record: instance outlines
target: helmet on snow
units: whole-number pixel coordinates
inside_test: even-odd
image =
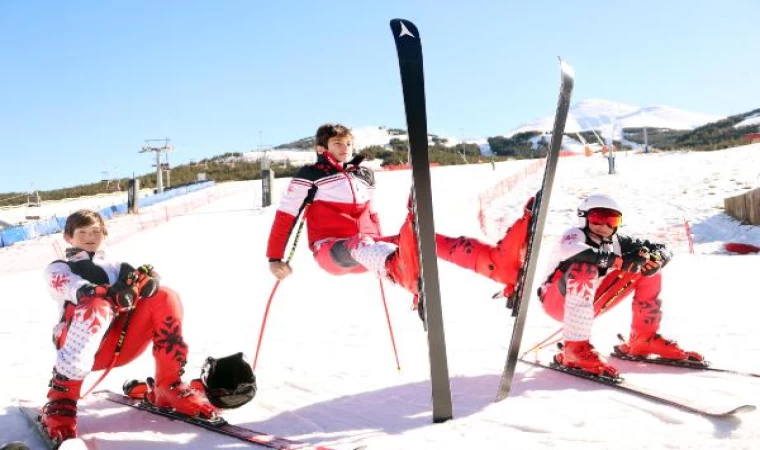
[[[243,353],[241,352],[218,359],[208,357],[202,369],[201,380],[205,388],[206,394],[210,402],[215,406],[221,408],[237,408],[249,402],[255,397],[257,390],[256,380],[251,366],[244,360]]]
[[[595,210],[599,210],[599,212],[606,212],[612,215],[616,215],[622,218],[622,209],[616,200],[609,196],[602,194],[592,194],[582,201],[577,211],[577,214],[579,218],[579,227],[583,229],[588,228],[588,216],[590,211]],[[618,219],[618,227],[620,221]],[[617,229],[617,225],[613,228]]]

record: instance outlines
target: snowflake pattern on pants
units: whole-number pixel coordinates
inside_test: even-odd
[[[64,342],[58,352],[55,368],[61,374],[71,379],[83,379],[91,372],[96,355],[114,317],[113,311],[109,302],[101,299],[95,299],[92,301],[84,302],[78,305],[75,310],[67,331]]]
[[[596,265],[575,263],[571,265],[565,274],[566,280],[563,338],[567,341],[582,341],[590,339],[594,316],[593,298],[600,281]]]
[[[182,337],[181,326],[181,322],[174,317],[168,315],[163,322],[161,327],[154,332],[153,343],[154,341],[153,352],[154,356],[158,356],[162,352],[181,364],[186,363],[187,347]]]

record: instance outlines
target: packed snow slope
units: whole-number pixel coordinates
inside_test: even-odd
[[[493,403],[509,342],[512,320],[502,301],[490,299],[501,286],[448,263],[440,262],[443,307],[455,419],[443,424],[432,424],[426,338],[407,292],[386,282],[385,292],[402,368],[396,369],[377,278],[369,274],[337,277],[322,272],[312,259],[303,237],[292,262],[294,275],[281,283],[273,301],[256,373],[260,393],[250,404],[224,414],[229,421],[283,436],[344,450],[366,444],[370,450],[503,448],[560,450],[627,449],[753,449],[760,443],[760,412],[729,419],[709,419],[551,371],[519,364],[510,398]],[[760,186],[760,144],[722,151],[617,155],[617,173],[610,176],[606,158],[569,157],[560,159],[541,258],[543,262],[560,232],[576,223],[575,210],[581,199],[592,191],[612,194],[624,205],[623,233],[667,239],[678,253],[664,272],[662,333],[703,354],[716,366],[760,372],[760,341],[758,291],[760,255],[732,256],[721,251],[723,241],[737,241],[760,245],[760,228],[742,225],[723,214],[723,199]],[[163,276],[163,283],[181,293],[185,311],[184,333],[190,349],[187,377],[197,376],[205,357],[243,351],[252,359],[266,302],[274,284],[264,253],[275,207],[262,208],[260,184],[247,181],[247,189],[110,246],[110,254],[134,264],[152,263]],[[18,398],[43,402],[55,355],[49,333],[57,320],[55,303],[48,297],[40,271],[48,261],[39,261],[39,270],[0,274],[0,344],[5,364],[0,391],[0,441],[25,440],[38,450],[42,445],[16,408]],[[89,446],[100,450],[252,448],[238,441],[89,397],[80,403],[80,432]],[[451,235],[468,235],[495,242],[482,234],[478,220],[478,194],[525,167],[524,162],[433,168],[432,175],[436,231]],[[622,362],[617,365],[629,381],[709,405],[760,404],[760,379],[637,365]],[[394,234],[403,220],[410,181],[409,171],[377,173],[377,200],[385,233]],[[610,351],[618,333],[628,334],[631,302],[625,302],[595,322],[593,342],[601,353]],[[541,182],[538,172],[509,192],[487,215],[514,218]],[[525,350],[559,328],[532,297],[523,345]],[[149,351],[130,365],[114,370],[101,386],[118,391],[125,380],[152,375],[152,357]],[[687,219],[694,235],[695,253],[690,255],[682,228]],[[277,180],[275,191],[281,195],[289,180]],[[84,382],[88,387],[97,376],[93,374]]]

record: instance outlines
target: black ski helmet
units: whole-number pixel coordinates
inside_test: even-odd
[[[242,352],[217,359],[212,357],[207,358],[201,373],[201,380],[206,390],[206,394],[210,402],[218,408],[237,408],[249,402],[255,397],[257,390],[256,380],[251,366],[245,360]]]

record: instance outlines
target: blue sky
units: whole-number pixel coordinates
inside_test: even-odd
[[[429,130],[434,133],[462,137],[494,136],[554,110],[559,79],[556,57],[561,55],[575,67],[577,76],[574,100],[599,98],[642,106],[663,105],[707,114],[728,115],[760,107],[760,62],[758,58],[760,3],[753,1],[530,2],[461,0],[393,1],[132,1],[128,2],[0,0],[0,106],[0,192],[56,189],[100,180],[105,170],[113,177],[151,172],[152,157],[138,153],[145,139],[169,137],[177,150],[169,157],[175,165],[224,153],[275,145],[311,135],[319,124],[332,120],[352,126],[376,125],[405,127],[397,60],[388,21],[396,17],[412,20],[419,27],[423,43]]]

